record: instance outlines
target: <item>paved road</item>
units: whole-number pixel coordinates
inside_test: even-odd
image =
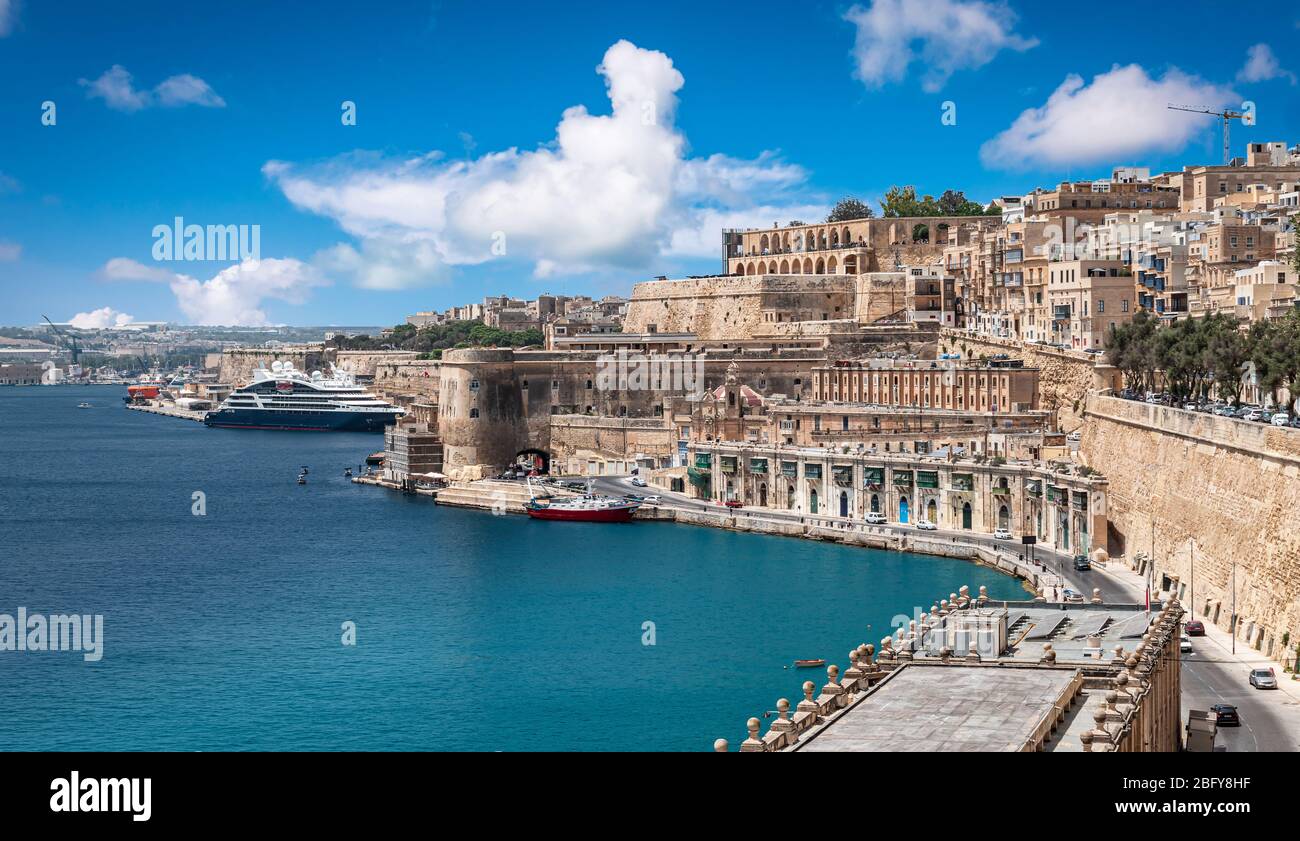
[[[1300,751],[1300,704],[1290,701],[1287,693],[1256,690],[1247,683],[1243,663],[1232,658],[1230,651],[1209,637],[1193,638],[1194,652],[1183,655],[1183,721],[1190,709],[1204,710],[1219,702],[1237,706],[1243,726],[1219,729],[1218,744],[1230,751]],[[1145,597],[1144,586],[1138,576],[1095,569],[1088,572],[1076,572],[1071,565],[1071,555],[1036,545],[1033,557],[1042,564],[1048,582],[1058,574],[1066,585],[1090,598],[1093,588],[1100,588],[1104,601],[1143,604]],[[727,512],[727,507],[654,488],[636,488],[627,477],[603,477],[593,481],[595,491],[616,496],[633,492],[661,497],[665,506],[687,510]],[[913,527],[892,524],[878,527],[883,531],[935,538],[960,538],[962,542],[1002,550],[1010,555],[1021,555],[1026,548],[1015,541],[996,540],[990,535],[974,535],[966,531],[938,530],[922,532]],[[810,518],[807,514],[763,509],[762,518],[795,522]],[[741,516],[753,509],[741,509],[736,513]]]

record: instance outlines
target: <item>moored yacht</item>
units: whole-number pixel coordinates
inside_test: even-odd
[[[626,522],[630,520],[641,502],[614,497],[594,495],[589,482],[586,495],[570,497],[537,496],[529,479],[530,500],[525,507],[528,516],[539,519],[596,522]]]
[[[269,371],[263,367],[256,370],[252,382],[232,392],[219,407],[205,416],[204,423],[211,427],[293,430],[380,431],[404,415],[404,410],[373,395],[357,384],[352,373],[333,369],[328,377],[316,370],[309,374],[295,369],[291,363],[275,361]]]

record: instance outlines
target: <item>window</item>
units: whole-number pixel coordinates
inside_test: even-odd
[[[1104,304],[1104,300],[1097,300],[1096,311],[1099,315],[1105,312]]]
[[[1121,302],[1121,312],[1125,312],[1125,313],[1129,311],[1129,303],[1128,299],[1123,299]]]
[[[476,408],[470,408],[470,418],[475,418],[479,417],[479,410]]]
[[[470,383],[470,390],[475,391],[480,388],[480,384],[478,379],[472,379]]]

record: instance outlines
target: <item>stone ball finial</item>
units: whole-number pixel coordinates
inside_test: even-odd
[[[752,717],[748,719],[746,726],[752,740],[757,738],[760,727],[760,720],[756,717]]]
[[[1094,721],[1099,729],[1102,729],[1107,716],[1106,708],[1103,706],[1097,708],[1094,713],[1093,716]]]
[[[781,717],[785,717],[789,710],[790,706],[789,700],[785,698],[779,698],[776,704],[776,707]]]
[[[815,688],[815,684],[811,681],[805,681],[802,687],[802,690],[805,696],[805,699],[811,701]]]
[[[840,670],[837,665],[833,664],[827,667],[827,677],[830,682],[834,682],[837,680]]]
[[[729,748],[728,741],[722,737],[714,741],[714,752],[727,752]]]
[[[874,646],[870,644],[866,644],[865,646],[867,657],[870,658],[874,654],[875,650]]]
[[[1101,604],[1102,602],[1101,592],[1100,588],[1093,588],[1092,603],[1097,604]]]

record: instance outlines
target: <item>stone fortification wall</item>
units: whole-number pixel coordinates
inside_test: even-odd
[[[853,311],[853,277],[846,275],[764,275],[760,276],[721,276],[680,280],[652,281],[636,284],[624,323],[625,332],[689,332],[706,339],[748,338],[778,316],[785,321],[817,321],[847,318]]]
[[[1300,640],[1300,431],[1222,418],[1094,394],[1087,400],[1080,453],[1109,479],[1110,552],[1132,558],[1138,551],[1151,555],[1153,540],[1157,586],[1174,575],[1196,617],[1228,629],[1231,625],[1233,569],[1235,565],[1238,640],[1281,660],[1284,634],[1291,652]]]
[[[1087,354],[1056,350],[1045,346],[1028,345],[1015,341],[973,336],[964,331],[947,329],[942,332],[938,342],[940,351],[961,352],[964,357],[974,359],[982,355],[1006,354],[1009,358],[1022,360],[1026,366],[1040,369],[1039,390],[1041,408],[1056,412],[1062,429],[1073,430],[1080,423],[1084,401],[1089,391],[1116,387],[1118,383],[1116,370]]]
[[[254,370],[260,367],[270,367],[274,361],[290,361],[299,371],[328,370],[328,363],[333,357],[326,352],[322,345],[299,346],[277,349],[251,348],[228,349],[222,352],[218,376],[220,382],[239,387],[251,382]]]
[[[677,448],[676,430],[662,418],[625,418],[576,415],[551,415],[550,450],[555,460],[566,460],[584,451],[615,459],[631,459],[639,455],[654,457],[658,459],[670,458]]]

